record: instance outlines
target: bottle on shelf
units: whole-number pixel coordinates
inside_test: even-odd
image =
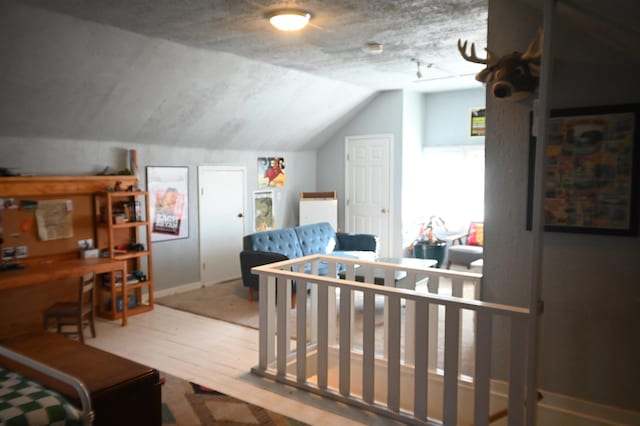
[[[122,319],[125,326],[128,316],[152,310],[154,305],[153,286],[153,279],[150,223],[146,214],[149,210],[148,192],[143,191],[107,191],[94,194],[96,221],[95,237],[96,247],[100,249],[101,257],[123,260],[124,270],[104,275],[101,288],[97,293],[97,311],[99,315],[111,319]]]

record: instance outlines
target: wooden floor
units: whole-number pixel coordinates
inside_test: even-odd
[[[162,371],[218,390],[229,395],[275,411],[313,425],[382,425],[399,424],[388,419],[286,386],[277,384],[252,374],[249,370],[258,362],[258,334],[257,330],[191,314],[156,305],[153,311],[130,317],[128,327],[122,327],[118,321],[97,320],[97,338],[85,340],[87,344],[158,369]]]

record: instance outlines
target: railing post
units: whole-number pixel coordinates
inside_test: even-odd
[[[476,336],[475,355],[476,373],[474,379],[474,425],[479,426],[488,425],[490,400],[491,353],[492,331],[492,322],[491,315],[487,312],[483,311],[481,312],[476,312]]]
[[[429,304],[429,316],[428,325],[429,329],[428,362],[428,366],[429,370],[434,371],[437,369],[438,363],[438,341],[439,331],[438,327],[440,314],[439,313],[439,305],[435,304]],[[428,289],[430,293],[439,294],[439,276],[434,276],[429,278],[428,285]]]
[[[351,314],[353,305],[352,300],[352,290],[345,286],[340,288],[340,317],[339,350],[339,390],[342,395],[346,396],[350,396],[351,366],[351,330],[353,326],[351,319]]]
[[[441,408],[435,408],[445,425],[472,422],[457,411],[462,408],[459,398],[466,395],[460,388],[460,372],[466,373],[468,369],[460,364],[461,352],[467,349],[469,340],[477,340],[474,350],[475,358],[470,363],[476,366],[473,403],[473,425],[488,425],[491,396],[492,327],[496,316],[506,317],[511,323],[510,370],[508,400],[508,424],[522,424],[524,417],[527,326],[530,316],[528,309],[460,299],[465,285],[473,284],[475,295],[481,285],[477,275],[446,271],[417,271],[389,265],[379,266],[371,262],[346,260],[346,281],[332,277],[338,262],[328,259],[329,277],[296,271],[306,261],[317,274],[317,262],[326,260],[326,256],[319,255],[295,262],[282,261],[271,269],[267,266],[259,267],[260,285],[260,369],[253,369],[278,381],[310,390],[345,403],[354,403],[406,423],[426,423],[427,419],[434,416],[434,404],[441,403]],[[363,296],[362,358],[353,349],[354,299],[361,292]],[[292,280],[299,285],[296,328],[295,357],[290,356],[294,346],[291,335],[289,297]],[[385,300],[385,336],[376,343],[375,298],[383,296]],[[438,344],[439,324],[444,326],[444,372],[441,401],[436,369],[438,365]],[[375,267],[385,272],[375,272],[376,278],[384,277],[385,286],[358,283],[348,278],[374,276]],[[428,294],[411,292],[418,277],[428,276]],[[440,278],[453,281],[452,296],[441,295]],[[313,346],[308,346],[307,322],[317,324]],[[361,374],[354,370],[360,359],[362,363],[361,396],[355,389],[360,385],[350,379]],[[397,271],[406,271],[402,291],[394,288]],[[475,315],[475,329],[461,328],[467,322],[469,311]],[[312,304],[308,310],[306,288],[311,283]],[[385,358],[380,358],[376,351],[378,342],[385,348]],[[296,362],[295,373],[288,374],[290,360]],[[336,306],[339,306],[340,322],[336,328]],[[413,367],[413,381],[404,382]],[[406,316],[402,319],[402,302],[406,302]],[[355,271],[353,265],[357,261],[364,269]],[[329,338],[339,332],[339,341]],[[339,302],[335,296],[338,287],[340,292]],[[465,336],[465,347],[460,341]],[[428,398],[431,389],[431,405]]]
[[[319,285],[318,290],[318,327],[317,360],[317,367],[318,387],[323,390],[326,390],[328,383],[328,351],[329,341],[328,336],[329,332],[328,328],[331,323],[335,329],[335,315],[332,320],[327,316],[329,303],[328,298],[329,290],[327,285]],[[333,303],[335,307],[335,296]]]
[[[300,384],[306,383],[307,373],[307,291],[306,293],[307,282],[298,282],[297,285],[303,284],[305,286],[297,288],[296,321],[296,381]],[[300,291],[300,288],[304,288],[306,291]]]
[[[415,328],[422,331],[416,331],[415,347],[414,376],[414,416],[421,421],[425,421],[427,417],[428,385],[429,380],[428,367],[428,342],[430,341],[429,330],[429,303],[425,300],[420,300],[415,303],[415,318],[426,318],[426,324],[422,327]]]
[[[275,360],[275,324],[274,320],[275,316],[275,277],[262,273],[259,276],[259,365],[261,370],[265,371],[271,362]]]
[[[447,305],[445,309],[445,329],[444,384],[443,407],[443,423],[446,425],[457,425],[458,394],[459,354],[459,330],[460,310],[457,306]]]
[[[387,368],[387,378],[388,384],[387,395],[388,407],[391,411],[398,412],[400,409],[400,368],[401,360],[400,356],[401,330],[401,306],[400,308],[401,299],[398,295],[388,296],[387,300],[389,305],[388,311],[389,325],[389,334],[387,338],[388,351]]]
[[[362,387],[363,399],[367,404],[374,404],[375,376],[375,294],[371,289],[364,290],[363,299],[363,356]]]
[[[290,351],[290,343],[289,316],[291,295],[290,286],[290,280],[282,278],[277,278],[276,283],[277,292],[276,296],[277,302],[277,369],[278,375],[282,376],[286,375],[286,368],[288,355]]]
[[[510,364],[509,383],[508,425],[512,425],[516,426],[524,424],[525,392],[526,359],[527,351],[527,339],[528,323],[526,319],[519,319],[511,318],[510,353],[509,360]],[[537,400],[529,401],[529,407],[535,411]]]

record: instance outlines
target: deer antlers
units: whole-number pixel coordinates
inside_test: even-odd
[[[538,31],[538,38],[531,41],[527,49],[520,57],[524,60],[538,61],[542,57],[543,41],[543,32],[541,28]],[[537,42],[537,49],[533,50],[535,49]]]
[[[487,49],[484,50],[487,52],[487,59],[481,59],[477,57],[475,49],[475,43],[472,43],[470,48],[471,56],[466,53],[468,42],[466,40],[463,44],[461,40],[462,39],[458,39],[458,49],[460,53],[464,59],[470,62],[487,65],[490,66],[494,62],[493,58],[496,57]]]

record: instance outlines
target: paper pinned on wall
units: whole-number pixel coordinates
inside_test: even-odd
[[[47,200],[43,201],[39,201],[36,211],[36,218],[39,240],[46,241],[60,239],[64,239],[73,237],[72,215],[73,205],[72,200]]]

